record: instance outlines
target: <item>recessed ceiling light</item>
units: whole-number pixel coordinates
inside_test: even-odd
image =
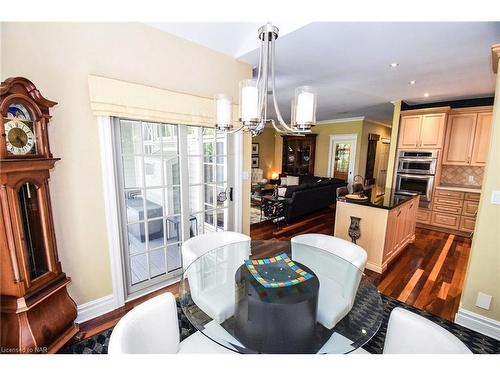
[[[424,93],[424,97],[429,97],[429,93]]]
[[[399,64],[395,62],[394,62],[390,64],[390,67],[393,68],[397,67]]]
[[[413,80],[409,81],[410,86],[411,85],[413,85],[417,82],[414,80]]]

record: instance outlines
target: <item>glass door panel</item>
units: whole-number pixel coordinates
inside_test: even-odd
[[[116,119],[117,149],[117,162],[119,187],[122,191],[122,210],[124,259],[127,282],[127,294],[130,296],[139,291],[162,282],[181,273],[181,255],[179,246],[182,241],[181,199],[178,130],[176,125]]]
[[[230,147],[230,136],[216,132],[211,128],[167,124],[119,119],[115,119],[117,173],[121,200],[121,209],[123,248],[123,253],[127,279],[127,292],[129,296],[178,276],[182,271],[181,245],[184,240],[203,233],[232,229],[232,204],[230,200],[230,187],[232,183],[232,166],[228,151]]]

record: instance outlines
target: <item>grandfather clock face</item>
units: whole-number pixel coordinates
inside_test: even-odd
[[[7,116],[4,120],[4,127],[6,139],[6,143],[7,155],[14,155],[18,156],[27,155],[35,155],[37,152],[36,138],[34,122],[32,117],[26,106],[20,103],[13,103],[8,106]]]

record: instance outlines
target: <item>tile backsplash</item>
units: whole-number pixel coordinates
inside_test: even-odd
[[[484,167],[470,166],[457,166],[443,165],[441,173],[441,184],[446,185],[457,185],[476,186],[480,187],[482,183],[484,171]],[[473,181],[469,181],[469,176],[473,176]]]

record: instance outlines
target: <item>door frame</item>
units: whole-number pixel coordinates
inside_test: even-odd
[[[91,312],[85,314],[83,322],[123,306],[127,302],[179,281],[181,276],[167,280],[167,285],[156,286],[151,289],[145,289],[139,292],[131,298],[127,298],[125,284],[125,272],[121,248],[120,222],[119,211],[119,198],[117,192],[118,181],[115,163],[114,148],[115,136],[114,136],[111,116],[97,116],[97,124],[101,157],[101,171],[107,234],[112,287],[112,294],[99,298],[99,309],[96,305]],[[233,134],[234,147],[231,152],[234,156],[234,186],[233,193],[234,231],[241,232],[242,227],[242,182],[240,177],[243,169],[242,145],[242,134]],[[181,200],[183,195],[181,192]]]
[[[358,134],[353,133],[351,134],[338,134],[330,135],[329,144],[329,151],[328,164],[327,177],[333,177],[333,166],[332,161],[335,151],[335,144],[341,141],[352,141],[352,150],[351,154],[355,156],[350,158],[348,180],[348,184],[352,184],[354,176],[355,170],[356,155]]]

